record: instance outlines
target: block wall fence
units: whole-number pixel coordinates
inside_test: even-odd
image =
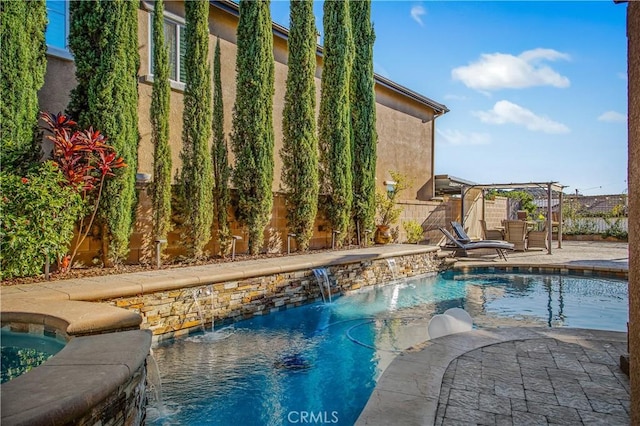
[[[409,221],[415,221],[423,226],[423,240],[419,243],[437,245],[441,242],[442,235],[438,228],[449,224],[453,220],[460,220],[460,199],[450,198],[442,201],[401,200],[398,205],[404,209],[396,226],[398,234],[397,242],[406,242],[406,235],[402,224]],[[126,264],[152,264],[156,261],[155,253],[156,247],[155,238],[153,234],[151,194],[147,186],[140,185],[138,189],[138,202],[134,227],[130,242],[130,252]],[[287,243],[289,231],[287,225],[285,200],[282,194],[275,193],[271,221],[265,231],[265,248],[270,240],[279,241],[279,253],[287,253]],[[88,236],[80,247],[76,261],[87,266],[93,265],[101,261],[102,244],[99,235],[99,230],[96,225],[94,234]],[[310,249],[326,249],[332,246],[332,229],[320,204],[314,227],[314,232],[310,245]],[[167,263],[186,254],[182,241],[184,229],[178,217],[174,215],[174,229],[169,233],[163,256],[163,262]],[[236,254],[242,255],[248,251],[248,235],[235,218],[233,208],[229,207],[229,215],[232,234],[242,238],[236,242]],[[212,228],[212,237],[206,249],[213,257],[220,251],[215,222]],[[290,240],[291,253],[298,250],[293,236]],[[354,236],[350,246],[358,244]],[[361,234],[363,241],[365,232],[361,229]],[[374,234],[369,234],[371,240]]]

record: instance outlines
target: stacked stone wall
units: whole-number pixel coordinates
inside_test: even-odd
[[[308,269],[225,282],[203,283],[198,286],[173,290],[161,291],[105,301],[111,305],[131,310],[141,315],[143,319],[141,328],[151,330],[156,341],[175,337],[204,328],[210,330],[213,322],[218,325],[248,319],[254,316],[268,314],[322,300],[322,294],[313,270]],[[440,271],[441,261],[434,251],[422,254],[397,257],[391,263],[386,259],[366,260],[327,266],[332,296],[349,293],[367,287],[383,284],[402,277],[409,277]]]
[[[146,394],[146,362],[138,370],[134,372],[126,383],[100,403],[92,408],[88,414],[79,419],[74,419],[74,424],[83,426],[86,425],[145,425],[147,399]]]

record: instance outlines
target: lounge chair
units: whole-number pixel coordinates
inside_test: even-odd
[[[515,249],[513,244],[503,241],[485,240],[470,242],[464,242],[456,238],[446,229],[441,227],[440,231],[446,236],[449,241],[449,245],[444,247],[455,249],[457,253],[463,253],[464,256],[468,256],[468,250],[481,249],[495,249],[500,257],[506,261],[507,260],[506,251]]]
[[[466,232],[463,227],[460,223],[455,221],[451,221],[450,223],[457,237],[457,240],[464,243],[467,242],[473,242],[473,241]],[[491,239],[487,238],[482,241],[492,241],[503,242],[501,238],[495,239]]]
[[[451,221],[450,223],[456,236],[457,236],[457,240],[463,243],[467,243],[472,242],[472,240],[468,235],[461,224],[460,223],[455,221]]]

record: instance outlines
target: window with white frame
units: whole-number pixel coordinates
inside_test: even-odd
[[[185,32],[185,26],[170,19],[165,18],[164,23],[164,31],[165,43],[168,47],[170,74],[170,79],[181,83],[186,83],[186,71],[183,65],[186,46],[184,34]],[[152,17],[150,17],[150,47],[150,73],[153,74],[154,67],[153,56],[153,50],[154,48],[152,32]]]
[[[67,52],[68,50],[69,14],[69,5],[68,0],[46,0],[46,4],[48,23],[45,35],[46,43],[50,51]]]

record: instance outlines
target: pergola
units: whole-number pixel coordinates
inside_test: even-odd
[[[485,191],[489,189],[507,189],[511,190],[536,188],[546,190],[547,196],[547,209],[546,226],[548,241],[548,254],[552,254],[552,207],[552,196],[553,192],[557,192],[559,201],[558,222],[558,248],[562,248],[562,215],[563,189],[566,187],[556,182],[531,182],[527,183],[509,183],[479,184],[461,185],[461,194],[462,212],[464,212],[464,201],[466,193],[472,189],[482,189],[482,197],[483,219],[485,214]],[[464,213],[462,216],[462,224],[464,227]]]

